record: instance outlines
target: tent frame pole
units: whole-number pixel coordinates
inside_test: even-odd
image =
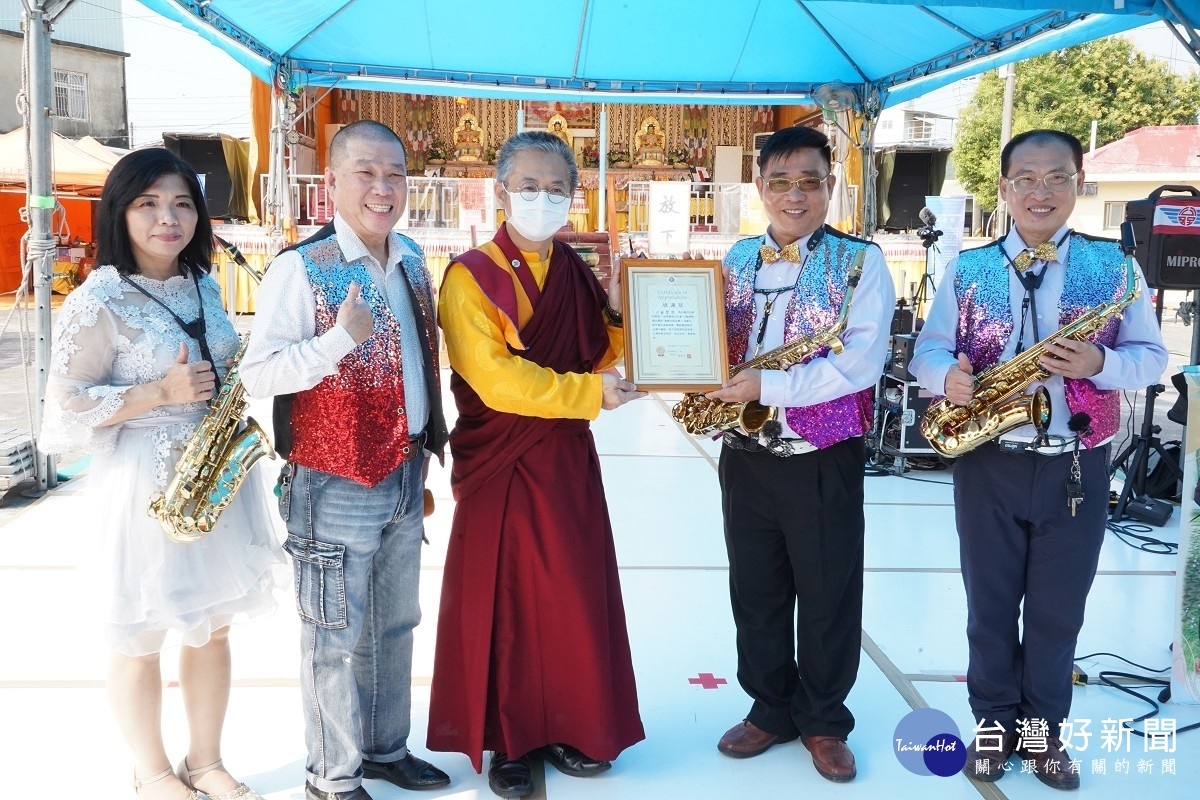
[[[36,401],[34,405],[33,436],[35,444],[34,464],[37,494],[57,486],[56,457],[43,452],[38,445],[48,380],[52,339],[51,289],[57,249],[51,230],[56,201],[53,193],[51,169],[52,101],[51,24],[74,0],[23,0],[24,37],[27,56],[27,127],[30,139],[29,173],[26,177],[29,232],[27,250],[27,259],[32,273],[35,305],[36,335],[35,349]]]
[[[602,231],[609,231],[609,225],[616,225],[616,220],[607,220],[607,152],[608,148],[607,127],[607,108],[605,103],[600,103],[598,145],[598,167],[597,218],[597,230]],[[616,254],[611,254],[609,258],[614,258]]]

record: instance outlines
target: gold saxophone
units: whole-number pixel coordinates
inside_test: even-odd
[[[151,515],[157,518],[170,539],[183,543],[198,541],[212,531],[218,519],[242,484],[254,463],[263,456],[274,457],[275,453],[265,433],[253,418],[248,418],[245,429],[238,431],[247,405],[238,370],[248,342],[248,336],[242,343],[216,397],[196,431],[189,439],[175,468],[175,473],[165,493],[152,496],[149,507]]]
[[[1041,386],[1032,395],[1025,392],[1033,382],[1044,380],[1051,374],[1038,363],[1048,342],[1062,340],[1083,341],[1100,330],[1137,299],[1140,292],[1140,281],[1132,258],[1127,256],[1127,291],[1120,299],[1104,303],[1012,359],[993,366],[979,374],[971,401],[967,406],[959,406],[944,398],[930,405],[921,421],[921,432],[936,451],[945,456],[957,457],[1015,428],[1030,424],[1043,428],[1050,422],[1049,395]]]
[[[756,437],[762,430],[764,425],[778,418],[779,408],[766,406],[755,400],[738,403],[729,403],[709,398],[702,393],[687,393],[672,409],[672,416],[692,436],[702,436],[737,428],[747,435]],[[854,291],[861,276],[865,255],[865,248],[855,257],[847,277],[847,289],[838,317],[829,329],[810,337],[797,339],[731,368],[730,377],[746,369],[784,370],[804,360],[827,345],[833,353],[841,353],[844,347],[838,336],[845,330]]]

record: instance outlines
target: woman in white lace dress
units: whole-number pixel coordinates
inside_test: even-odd
[[[99,212],[97,269],[64,302],[57,325],[40,447],[47,451],[86,450],[93,454],[88,483],[100,554],[93,560],[101,592],[94,597],[112,651],[107,686],[116,720],[135,757],[134,788],[143,800],[199,798],[198,790],[213,800],[247,800],[260,797],[231,777],[220,764],[220,738],[230,690],[229,625],[234,615],[273,610],[271,568],[280,554],[263,481],[252,473],[208,537],[194,543],[174,543],[147,511],[150,496],[165,489],[182,446],[194,431],[240,342],[223,310],[218,285],[210,276],[212,232],[195,171],[177,156],[158,148],[132,152],[115,166],[105,184]],[[182,638],[179,672],[191,743],[177,775],[173,774],[161,733],[162,686],[159,655],[169,631]]]

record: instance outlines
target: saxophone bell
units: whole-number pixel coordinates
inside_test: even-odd
[[[757,401],[748,401],[742,405],[738,418],[738,427],[748,436],[755,437],[761,432],[766,424],[778,418],[778,408],[771,406],[766,406]]]

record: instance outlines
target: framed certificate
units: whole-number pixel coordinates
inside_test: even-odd
[[[723,277],[720,261],[625,259],[621,263],[624,318],[626,379],[636,384],[639,390],[658,391],[703,391],[717,388],[729,377],[726,350]]]

